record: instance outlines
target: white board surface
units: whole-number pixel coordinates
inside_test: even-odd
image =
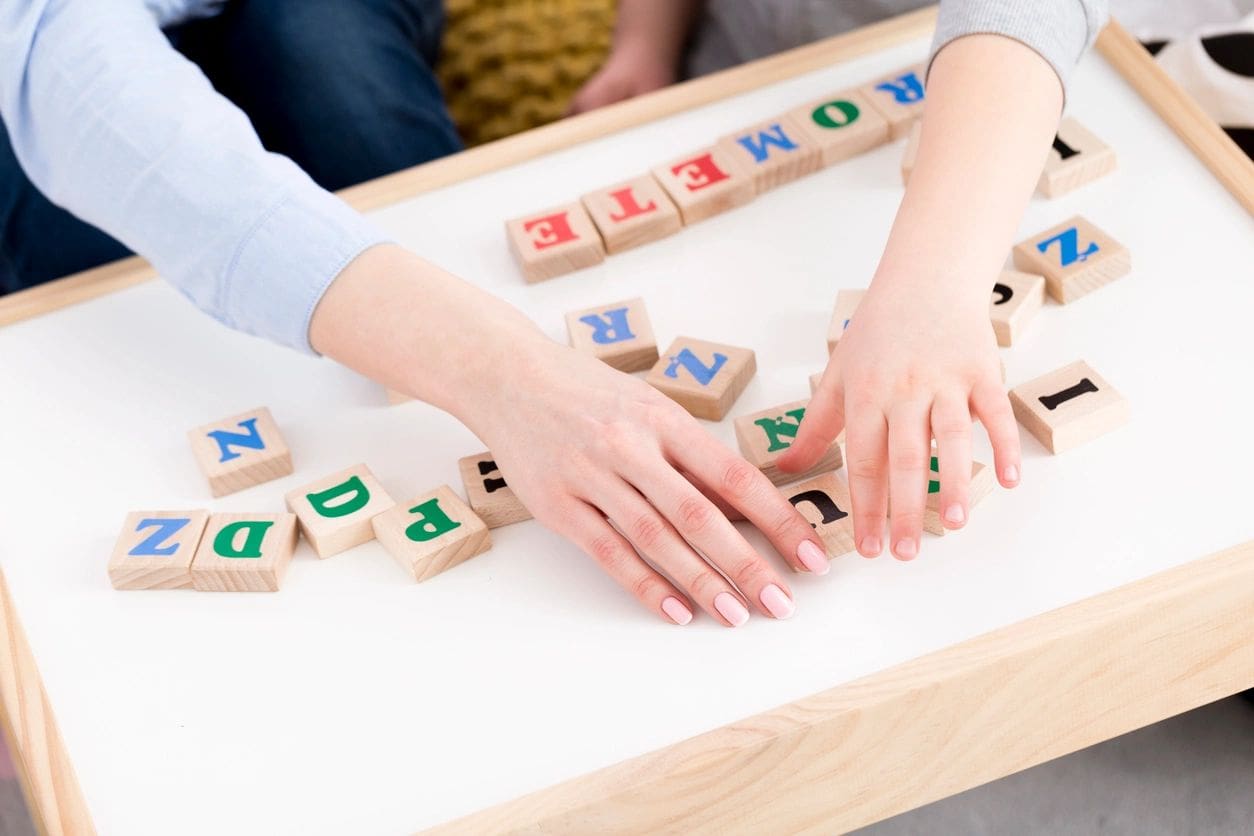
[[[280,511],[285,490],[363,460],[399,501],[446,482],[461,492],[455,459],[483,449],[457,422],[419,403],[388,409],[377,386],[329,363],[305,358],[214,325],[161,282],[146,284],[0,331],[0,558],[90,809],[102,834],[398,833],[431,825],[678,741],[1254,537],[1250,371],[1254,361],[1254,223],[1106,63],[1090,55],[1075,76],[1068,109],[1118,151],[1119,173],[1056,201],[1034,199],[1020,229],[1025,236],[1080,212],[1131,248],[1133,274],[1066,308],[1049,304],[1022,344],[1003,352],[1012,384],[1084,357],[1132,402],[1129,427],[1056,458],[1026,435],[1023,487],[987,498],[964,533],[926,540],[916,563],[844,557],[827,577],[791,576],[799,611],[788,623],[757,617],[733,631],[704,618],[678,629],[643,611],[574,548],[532,522],[494,531],[495,549],[432,581],[415,586],[375,543],[320,562],[303,543],[279,595],[112,591],[104,569],[125,513],[150,508]],[[807,396],[807,375],[820,369],[834,292],[869,281],[900,197],[898,142],[761,197],[751,205],[580,273],[528,287],[506,250],[502,221],[637,173],[730,131],[924,57],[928,42],[920,40],[400,203],[375,215],[402,243],[520,305],[557,339],[564,339],[563,312],[642,294],[662,344],[678,333],[755,347],[760,369],[732,415]],[[294,453],[295,475],[214,502],[193,463],[185,430],[262,404],[270,406]],[[730,419],[709,429],[734,445]],[[982,436],[976,457],[990,461]]]

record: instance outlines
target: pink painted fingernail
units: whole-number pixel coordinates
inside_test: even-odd
[[[797,553],[798,560],[812,573],[818,575],[826,575],[830,570],[830,563],[823,550],[811,541],[804,541],[798,546]]]
[[[868,535],[861,540],[860,553],[867,557],[876,557],[881,553],[882,549],[881,543],[879,538],[873,535]]]
[[[760,594],[760,599],[763,605],[775,619],[787,619],[796,611],[793,603],[779,586],[771,584],[764,588]]]
[[[950,523],[959,524],[963,523],[965,519],[965,514],[964,510],[960,504],[954,503],[945,511],[945,520]]]
[[[1009,465],[1004,469],[1003,476],[1004,481],[1013,484],[1017,483],[1020,477],[1019,468],[1014,465]]]
[[[894,550],[895,555],[902,560],[913,560],[917,555],[917,546],[916,541],[912,538],[903,538],[898,540]]]
[[[727,592],[721,592],[714,598],[714,608],[734,627],[739,627],[749,620],[749,612],[735,596]]]
[[[668,617],[677,624],[682,626],[687,624],[691,621],[693,617],[692,613],[684,603],[674,596],[669,596],[661,603],[661,608]]]

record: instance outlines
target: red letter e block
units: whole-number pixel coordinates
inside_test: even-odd
[[[571,203],[508,221],[506,227],[510,245],[527,281],[532,283],[552,278],[569,272],[601,263],[606,255],[601,238],[581,203]]]

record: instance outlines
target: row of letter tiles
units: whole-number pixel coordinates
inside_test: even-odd
[[[507,238],[527,282],[537,282],[601,263],[607,254],[614,254],[674,234],[684,225],[691,225],[750,202],[756,195],[866,151],[906,132],[921,112],[923,99],[922,66],[912,66],[856,90],[847,90],[725,136],[716,143],[655,167],[651,172],[583,195],[579,202],[566,204],[507,221]]]
[[[291,514],[210,514],[206,510],[134,512],[127,517],[109,563],[109,577],[115,589],[170,589],[193,588],[204,591],[278,591],[296,544],[296,517]]]

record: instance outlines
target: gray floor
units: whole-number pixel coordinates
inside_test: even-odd
[[[859,832],[865,836],[1020,834],[1137,834],[1205,834],[1209,836],[1254,836],[1254,703],[1237,698],[1226,700],[920,809]],[[35,832],[22,801],[22,795],[6,766],[6,756],[0,741],[0,836],[34,836]]]

